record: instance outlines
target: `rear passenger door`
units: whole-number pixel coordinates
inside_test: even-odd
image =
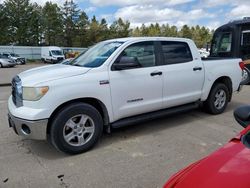
[[[163,107],[165,108],[185,104],[196,101],[200,99],[203,85],[204,81],[204,70],[203,65],[199,58],[193,58],[189,45],[185,42],[177,41],[161,41],[162,51],[162,64],[164,64],[163,69],[162,67],[163,73]]]

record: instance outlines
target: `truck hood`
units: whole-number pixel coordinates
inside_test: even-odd
[[[23,86],[33,86],[41,83],[50,81],[78,75],[84,74],[90,70],[91,68],[80,67],[68,65],[58,64],[54,65],[51,65],[35,68],[25,71],[17,75],[20,77]]]

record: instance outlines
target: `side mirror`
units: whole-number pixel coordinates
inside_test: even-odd
[[[241,106],[237,108],[234,112],[234,115],[235,119],[241,126],[245,128],[249,125],[250,125],[250,105],[243,105],[245,106]]]
[[[122,70],[129,69],[138,68],[142,67],[140,63],[138,61],[136,57],[130,57],[122,56],[119,61],[114,63],[112,67],[112,70]]]
[[[242,80],[240,84],[243,85],[247,85],[250,81],[250,73],[249,69],[248,69],[245,67],[242,72]]]

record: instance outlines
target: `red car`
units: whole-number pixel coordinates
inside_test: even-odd
[[[199,161],[194,163],[180,171],[171,177],[168,181],[164,186],[164,188],[250,188],[250,106],[242,106],[235,110],[234,114],[235,118],[245,129],[238,135],[234,138],[227,144],[223,147],[218,150],[207,157]]]

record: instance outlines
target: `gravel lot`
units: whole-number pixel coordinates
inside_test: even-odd
[[[148,188],[161,187],[171,175],[187,165],[205,156],[220,147],[241,130],[241,127],[234,121],[232,113],[235,108],[240,105],[249,102],[250,91],[250,87],[246,86],[239,94],[234,94],[233,100],[229,105],[225,113],[217,116],[212,116],[198,110],[190,111],[190,112],[156,120],[116,130],[111,134],[104,134],[97,147],[90,151],[81,155],[71,156],[58,152],[46,142],[38,141],[24,140],[16,135],[8,126],[7,119],[7,99],[10,94],[10,87],[0,87],[0,187],[74,187],[94,188],[97,187],[118,188],[122,187],[135,188]]]

